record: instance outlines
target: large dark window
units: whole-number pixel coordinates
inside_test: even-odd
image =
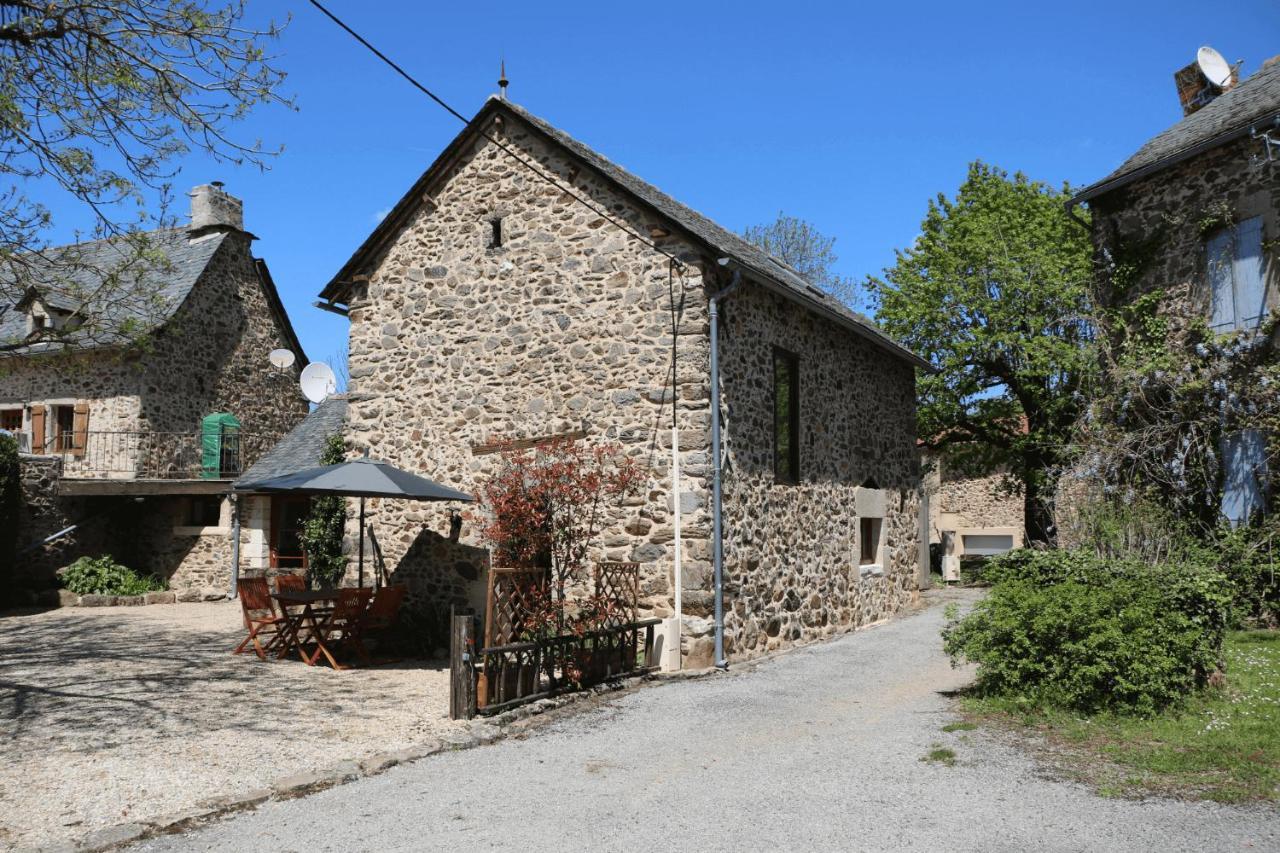
[[[774,349],[774,461],[776,482],[795,483],[800,479],[800,412],[799,366],[797,356],[784,350]]]

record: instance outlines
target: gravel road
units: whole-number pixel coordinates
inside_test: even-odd
[[[951,669],[939,648],[943,609],[936,606],[906,618],[725,675],[644,689],[556,722],[533,736],[462,752],[446,753],[304,799],[267,803],[262,809],[184,836],[152,840],[135,850],[302,850],[315,851],[469,849],[716,850],[891,850],[1184,851],[1280,850],[1280,817],[1275,810],[1159,800],[1137,802],[1098,798],[1082,786],[1046,778],[1026,755],[996,737],[978,732],[943,733],[940,728],[955,717],[943,692],[961,686],[970,674]],[[954,748],[959,762],[951,767],[920,761],[934,743]]]

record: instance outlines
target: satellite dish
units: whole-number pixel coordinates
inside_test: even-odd
[[[1220,88],[1224,88],[1229,85],[1232,77],[1232,70],[1230,65],[1220,53],[1211,47],[1203,46],[1198,49],[1197,56],[1197,64],[1202,75],[1211,83]]]
[[[272,350],[269,354],[269,359],[271,364],[278,369],[284,370],[290,367],[295,363],[296,357],[293,351],[282,348]]]
[[[303,393],[310,402],[319,403],[336,392],[337,384],[336,377],[332,369],[326,364],[322,362],[312,362],[301,371],[300,382]]]

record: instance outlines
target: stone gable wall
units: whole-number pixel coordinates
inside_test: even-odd
[[[886,618],[912,602],[918,595],[920,470],[915,444],[914,368],[842,328],[756,286],[747,285],[723,302],[722,373],[727,458],[724,479],[726,654],[747,658],[793,643],[811,641]],[[775,483],[773,453],[773,362],[775,346],[799,356],[801,477],[797,484]],[[865,483],[883,491],[884,512],[881,539],[888,556],[887,563],[874,571],[859,566],[859,518],[854,492]]]
[[[642,493],[612,514],[602,534],[600,557],[644,562],[643,612],[669,614],[672,559],[670,457],[672,326],[672,294],[677,308],[680,401],[677,407],[685,481],[686,527],[706,531],[704,483],[708,426],[705,315],[699,257],[674,237],[661,240],[666,249],[690,261],[683,274],[671,270],[668,260],[536,177],[491,144],[481,139],[461,154],[450,174],[394,237],[372,269],[365,297],[351,300],[349,433],[354,453],[369,447],[371,455],[474,494],[501,461],[499,454],[474,455],[471,447],[502,439],[531,438],[585,429],[588,441],[617,443],[642,466],[646,482]],[[449,507],[398,501],[370,501],[366,507],[392,578],[410,584],[410,605],[422,609],[482,604],[487,554],[476,535],[475,509],[470,510],[458,541],[450,540]],[[657,222],[610,188],[602,178],[574,163],[518,123],[487,129],[644,234]],[[491,219],[502,217],[502,246],[491,247]]]

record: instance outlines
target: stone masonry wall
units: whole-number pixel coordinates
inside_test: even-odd
[[[810,641],[886,618],[914,600],[918,594],[920,472],[915,443],[914,368],[838,326],[752,285],[735,292],[723,305],[722,372],[726,446],[725,495],[726,654],[748,658],[791,643]],[[797,484],[775,483],[773,448],[773,361],[775,346],[799,357],[800,478]],[[854,491],[864,485],[884,490],[884,516],[880,540],[889,559],[878,568],[859,567],[859,523]],[[696,641],[695,658],[710,655],[709,638]]]
[[[1280,306],[1280,264],[1276,263],[1276,246],[1280,231],[1280,162],[1252,164],[1253,156],[1266,155],[1261,142],[1246,138],[1205,153],[1147,177],[1090,202],[1097,262],[1104,269],[1114,255],[1119,241],[1158,237],[1156,256],[1134,288],[1133,297],[1163,288],[1168,292],[1162,306],[1168,311],[1191,312],[1209,318],[1209,289],[1205,268],[1205,223],[1222,206],[1238,220],[1262,215],[1268,305],[1273,309]]]
[[[707,530],[700,472],[705,469],[707,438],[706,343],[695,334],[706,325],[700,270],[695,262],[682,274],[672,272],[667,260],[536,177],[483,139],[466,152],[392,241],[372,270],[366,296],[351,304],[349,436],[356,454],[369,447],[371,455],[474,494],[497,467],[500,456],[473,454],[472,447],[501,439],[528,438],[585,430],[590,442],[616,442],[642,466],[646,480],[643,492],[611,515],[601,538],[601,557],[640,560],[645,566],[641,602],[646,613],[669,615],[671,602],[670,457],[672,326],[672,293],[677,307],[680,401],[677,412],[686,482],[687,528]],[[447,609],[450,603],[482,607],[487,553],[476,537],[474,519],[465,522],[459,541],[449,539],[449,507],[399,501],[370,501],[367,510],[393,579],[410,584],[412,606]],[[486,129],[645,234],[654,222],[597,176],[541,142],[527,127],[495,124]],[[666,237],[664,247],[697,262],[689,247]],[[502,219],[502,246],[491,247],[491,219]],[[705,547],[691,561],[706,566]]]

